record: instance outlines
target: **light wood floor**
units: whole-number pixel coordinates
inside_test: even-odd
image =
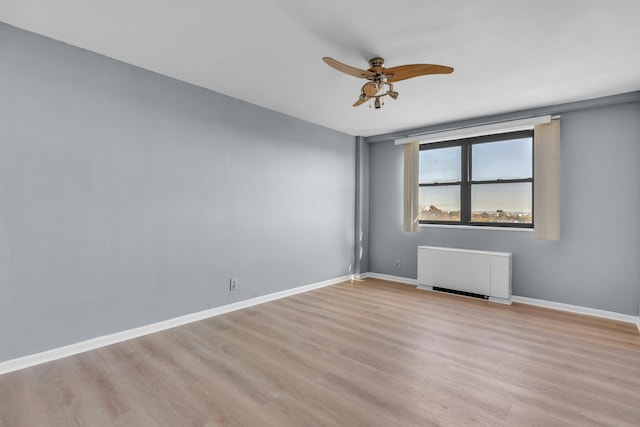
[[[409,286],[371,279],[331,286],[20,371],[0,376],[0,426],[220,426],[346,426],[513,425],[640,426],[640,335],[634,325],[515,304],[508,306],[417,290]]]

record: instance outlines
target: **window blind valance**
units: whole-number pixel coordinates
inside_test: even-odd
[[[484,124],[475,126],[465,127],[417,135],[401,138],[395,140],[395,145],[402,145],[413,142],[426,143],[430,143],[481,136],[524,130],[533,129],[535,125],[550,123],[552,118],[551,115],[542,116]]]

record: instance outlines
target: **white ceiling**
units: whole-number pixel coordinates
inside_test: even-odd
[[[1,0],[0,21],[243,100],[349,134],[367,136],[438,123],[586,99],[640,90],[640,1],[634,0],[376,0],[179,0]],[[365,105],[352,108],[364,81],[335,71],[320,60],[326,55],[350,65],[365,69],[369,58],[382,55],[388,67],[410,63],[433,63],[455,67],[454,74],[419,77],[394,84],[400,95],[397,101],[388,99],[380,111]]]

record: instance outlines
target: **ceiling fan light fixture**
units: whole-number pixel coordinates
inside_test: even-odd
[[[365,70],[349,66],[329,57],[322,57],[323,61],[328,65],[336,70],[349,75],[367,80],[367,82],[362,86],[359,98],[353,105],[355,107],[362,105],[366,100],[375,98],[374,107],[379,110],[384,103],[380,103],[380,97],[388,96],[395,100],[398,98],[399,93],[393,90],[393,83],[399,81],[421,76],[433,74],[451,74],[454,70],[452,67],[433,64],[409,64],[388,68],[384,67],[384,59],[379,57],[372,58],[369,62],[370,69]],[[380,93],[385,85],[388,86],[388,91],[384,93]]]

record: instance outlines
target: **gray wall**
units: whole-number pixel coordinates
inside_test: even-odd
[[[5,360],[241,300],[349,274],[354,251],[355,138],[264,109],[7,26],[0,23],[0,361]],[[229,277],[239,277],[239,291],[229,292]]]
[[[634,315],[638,313],[640,266],[640,229],[637,225],[640,208],[640,193],[637,188],[640,181],[640,103],[636,102],[562,113],[561,130],[561,217],[562,241],[534,241],[532,232],[431,228],[421,227],[418,233],[403,233],[402,228],[402,147],[393,145],[391,141],[370,144],[370,233],[369,270],[373,272],[412,278],[417,277],[416,246],[428,245],[513,252],[513,293],[517,295]],[[401,260],[401,270],[393,270],[394,260]]]

